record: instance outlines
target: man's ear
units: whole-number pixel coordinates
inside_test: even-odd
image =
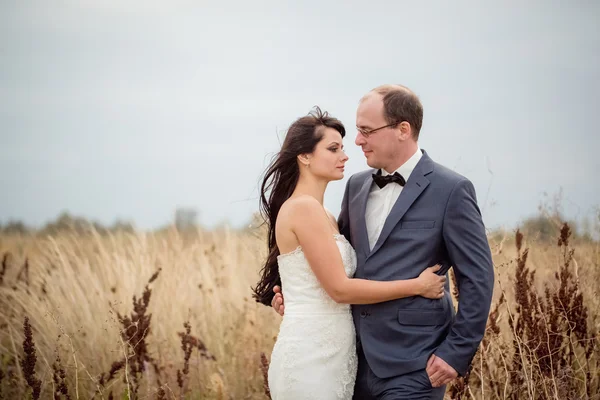
[[[402,121],[399,125],[398,127],[400,132],[400,139],[404,141],[412,137],[412,128],[409,122],[405,121]]]

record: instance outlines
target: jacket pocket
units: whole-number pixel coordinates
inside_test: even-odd
[[[431,310],[423,309],[400,309],[398,312],[398,322],[402,325],[425,326],[433,326],[445,324],[448,316],[446,311],[442,309]]]
[[[421,220],[423,221],[402,221],[400,225],[401,229],[430,229],[434,228],[435,224],[435,221],[427,221]]]

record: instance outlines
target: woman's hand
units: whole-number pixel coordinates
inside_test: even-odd
[[[440,270],[441,266],[440,265],[436,265],[426,269],[421,273],[417,279],[420,285],[419,295],[427,298],[434,299],[439,299],[443,297],[444,293],[444,286],[446,281],[446,277],[437,275],[436,272]]]

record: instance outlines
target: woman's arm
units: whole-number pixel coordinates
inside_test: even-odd
[[[419,295],[432,298],[440,298],[443,293],[443,285],[446,278],[434,274],[439,266],[429,268],[417,278],[404,280],[388,281],[377,281],[348,278],[345,272],[340,252],[333,236],[327,215],[320,203],[311,197],[307,196],[295,200],[292,225],[295,234],[307,260],[320,283],[331,298],[338,303],[357,304],[373,304],[401,298]]]

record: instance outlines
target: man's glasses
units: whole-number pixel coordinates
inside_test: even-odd
[[[369,130],[363,129],[358,127],[356,128],[358,132],[359,132],[366,138],[377,131],[378,131],[385,128],[395,126],[404,121],[396,121],[396,122],[383,126]]]

